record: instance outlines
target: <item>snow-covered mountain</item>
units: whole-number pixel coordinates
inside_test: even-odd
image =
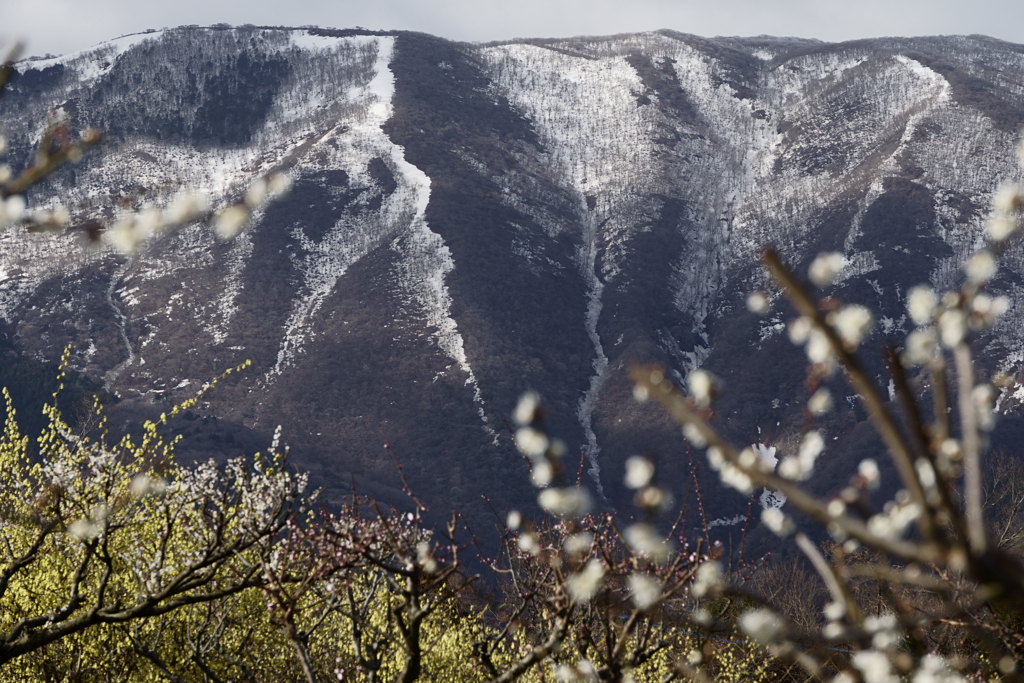
[[[298,465],[311,469],[333,497],[356,485],[378,495],[398,490],[394,453],[418,494],[437,508],[484,509],[479,494],[486,491],[498,509],[532,500],[526,464],[513,445],[505,419],[523,389],[536,389],[549,401],[549,429],[569,444],[568,461],[610,505],[626,510],[631,504],[621,481],[624,458],[641,451],[657,457],[666,481],[681,495],[692,476],[685,441],[655,406],[634,403],[626,369],[632,360],[665,362],[678,377],[701,365],[725,380],[718,421],[736,441],[789,447],[805,424],[804,356],[785,339],[786,307],[763,319],[745,310],[745,294],[768,283],[757,262],[760,248],[771,243],[800,270],[820,251],[841,250],[849,263],[831,294],[872,307],[878,323],[865,349],[900,340],[910,328],[904,313],[906,291],[918,282],[956,286],[965,257],[982,244],[986,208],[998,184],[1019,174],[1013,145],[1024,119],[1024,47],[979,36],[870,40],[839,44],[765,37],[708,39],[667,31],[606,37],[466,45],[421,34],[248,27],[182,28],[125,37],[70,56],[21,62],[0,107],[11,163],[24,164],[54,108],[107,132],[106,144],[30,192],[30,207],[70,206],[76,222],[150,204],[163,205],[183,189],[201,189],[217,204],[236,199],[258,174],[283,170],[293,179],[290,194],[266,207],[242,236],[225,243],[201,223],[150,243],[133,257],[83,247],[75,230],[56,238],[10,229],[0,235],[0,314],[21,354],[51,360],[73,342],[73,366],[121,398],[114,416],[156,413],[189,396],[221,370],[251,358],[254,367],[222,384],[180,424],[190,453],[257,446],[280,424]],[[985,367],[1018,373],[1024,363],[1024,251],[1010,247],[992,289],[1012,298],[1012,311],[982,343]],[[879,449],[847,389],[835,379],[839,409],[821,423],[830,442],[816,485],[826,489],[844,481],[858,459]],[[732,515],[747,504],[736,493],[718,495],[705,480],[709,515]],[[1023,388],[1009,387],[999,404],[1012,438]],[[885,385],[880,355],[864,352]]]

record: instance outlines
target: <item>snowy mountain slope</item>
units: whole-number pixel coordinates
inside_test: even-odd
[[[385,438],[424,498],[477,511],[482,490],[501,504],[529,504],[528,473],[502,424],[520,392],[533,387],[551,401],[550,430],[568,442],[567,471],[580,467],[610,506],[628,508],[628,495],[619,482],[623,460],[639,450],[659,457],[671,486],[681,493],[691,478],[685,443],[655,408],[634,404],[625,371],[632,360],[659,360],[680,377],[698,365],[710,368],[727,382],[718,417],[730,436],[786,448],[803,424],[802,354],[784,339],[785,311],[759,320],[742,305],[746,291],[767,284],[756,263],[761,245],[772,244],[801,269],[821,250],[842,250],[850,263],[831,294],[872,306],[878,320],[869,348],[909,331],[903,309],[906,290],[922,281],[953,287],[965,257],[980,244],[986,206],[999,182],[1015,176],[1014,139],[1024,120],[1024,48],[981,37],[871,40],[837,45],[793,39],[708,39],[670,32],[467,46],[420,34],[297,29],[192,27],[127,37],[69,57],[22,63],[0,110],[15,164],[27,159],[48,111],[107,131],[103,148],[31,192],[31,206],[70,205],[76,220],[167,202],[185,188],[200,189],[217,205],[239,196],[254,176],[277,169],[292,177],[292,191],[257,215],[250,229],[226,244],[202,224],[157,239],[133,256],[83,249],[74,234],[40,238],[13,227],[0,235],[0,313],[23,354],[53,360],[70,341],[75,367],[122,397],[115,415],[158,412],[230,366],[252,358],[254,368],[217,389],[185,428],[189,452],[250,447],[282,424],[298,465],[312,469],[331,495],[342,495],[355,475],[360,487],[387,495],[398,482]],[[1019,373],[1024,362],[1022,248],[1011,247],[993,288],[1015,302],[1007,319],[984,341],[986,367]],[[847,477],[851,461],[875,450],[851,401],[825,423],[832,465],[815,483],[825,489]],[[744,501],[723,494],[708,502],[711,515],[731,517]],[[1015,387],[1002,400],[1009,436],[1017,433]]]

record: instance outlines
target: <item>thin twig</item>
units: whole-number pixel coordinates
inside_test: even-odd
[[[959,412],[960,412],[966,510],[968,538],[971,550],[976,556],[985,553],[987,548],[987,540],[983,516],[981,469],[980,462],[980,442],[976,409],[973,401],[974,377],[971,351],[966,341],[961,341],[954,350],[957,375]]]
[[[832,326],[826,321],[818,307],[799,281],[784,264],[777,253],[769,248],[764,251],[762,257],[772,276],[784,290],[790,301],[800,314],[811,320],[818,330],[826,336],[837,359],[846,372],[847,381],[856,392],[869,415],[876,430],[883,440],[892,456],[902,481],[921,510],[927,510],[926,496],[917,475],[911,449],[885,405],[878,388],[853,355],[848,351]],[[937,531],[930,515],[922,515],[918,518],[923,534],[930,540],[937,540]]]

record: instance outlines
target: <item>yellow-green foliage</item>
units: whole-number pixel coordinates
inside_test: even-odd
[[[194,600],[202,604],[210,593],[226,591],[229,595],[244,586],[272,542],[282,515],[303,479],[283,472],[279,454],[265,459],[257,455],[252,467],[236,461],[219,468],[212,462],[182,468],[172,460],[176,439],[165,440],[155,423],[147,421],[137,442],[128,436],[109,447],[103,410],[96,404],[94,437],[73,434],[53,404],[44,408],[50,424],[39,437],[37,455],[32,457],[29,440],[20,434],[11,401],[5,390],[6,418],[0,445],[0,598],[0,656],[15,659],[0,668],[0,680],[90,680],[90,671],[105,681],[119,671],[133,681],[152,666],[137,663],[130,631],[145,623],[187,639],[197,605],[155,619],[151,615]],[[259,595],[251,590],[233,607],[226,598],[223,605],[238,610],[245,600],[259,602]],[[173,409],[172,415],[195,404],[195,398]],[[46,643],[49,632],[61,636],[54,643]],[[148,636],[144,627],[136,636]]]
[[[160,681],[305,681],[301,666],[279,616],[269,608],[273,597],[258,584],[268,566],[277,564],[286,584],[302,578],[287,566],[283,526],[274,524],[304,482],[286,472],[277,453],[243,463],[180,465],[174,461],[175,438],[167,439],[158,430],[168,419],[145,423],[137,441],[127,437],[110,447],[101,405],[95,404],[92,436],[74,435],[53,404],[45,409],[50,424],[40,437],[36,456],[17,426],[15,413],[5,389],[6,417],[0,445],[0,573],[10,579],[0,591],[0,649],[94,613],[104,616],[0,662],[0,683],[48,682],[156,683]],[[374,680],[393,681],[402,674],[408,655],[401,627],[409,612],[395,575],[370,562],[333,571],[300,595],[293,617],[319,680],[368,681],[375,666]],[[489,680],[475,649],[496,642],[489,658],[500,672],[525,656],[548,635],[526,627],[509,629],[503,637],[494,613],[448,588],[421,599],[432,610],[422,623],[422,680],[455,683]],[[742,641],[722,643],[647,621],[661,649],[630,673],[637,683],[663,681],[674,660],[695,650],[705,653],[705,670],[721,681],[760,681],[779,673],[764,648]],[[600,665],[602,655],[591,612],[579,605],[561,647],[518,679],[527,683],[550,681],[588,660]],[[197,600],[158,614],[160,607],[181,594]],[[424,533],[413,525],[408,530],[414,543]],[[194,405],[195,399],[173,409],[171,416]],[[37,619],[28,629],[18,622]]]

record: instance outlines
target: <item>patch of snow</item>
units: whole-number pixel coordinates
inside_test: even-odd
[[[18,65],[27,67],[32,70],[42,70],[55,65],[62,65],[73,68],[79,72],[81,78],[85,80],[93,79],[106,71],[97,65],[100,61],[107,60],[112,61],[133,47],[145,41],[159,39],[165,31],[152,31],[154,32],[131,34],[100,43],[92,47],[79,51],[55,57],[43,59],[24,60]]]
[[[711,521],[707,524],[707,528],[709,529],[720,526],[732,526],[743,522],[747,519],[747,515],[737,515],[730,518],[719,518]]]
[[[337,49],[340,44],[344,43],[348,39],[336,37],[317,35],[312,34],[309,30],[302,29],[290,31],[289,36],[290,43],[295,47],[310,52],[319,52]]]
[[[777,449],[757,442],[752,447],[759,460],[773,472],[778,462]],[[783,493],[764,488],[759,497],[759,502],[763,509],[776,508],[781,508],[787,500],[786,496]]]

